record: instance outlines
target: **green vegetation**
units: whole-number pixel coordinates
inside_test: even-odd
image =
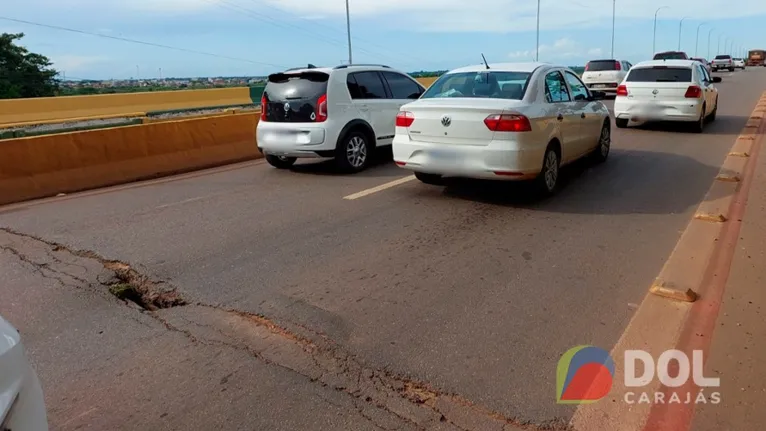
[[[48,58],[42,55],[30,52],[15,42],[23,37],[24,33],[12,34],[3,32],[0,36],[0,99],[40,97],[54,96],[58,89],[58,82],[55,78],[58,72],[51,68],[52,64]]]

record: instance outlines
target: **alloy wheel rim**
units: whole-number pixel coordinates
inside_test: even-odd
[[[558,173],[558,162],[557,157],[555,152],[549,151],[546,157],[545,166],[545,172],[544,176],[546,185],[549,191],[554,189],[556,184]]]
[[[610,133],[608,127],[603,127],[601,134],[601,142],[600,147],[602,156],[606,157],[610,150]]]
[[[359,168],[365,163],[367,155],[367,149],[366,145],[364,141],[361,137],[357,136],[353,136],[348,142],[346,149],[346,154],[348,162],[355,168]]]

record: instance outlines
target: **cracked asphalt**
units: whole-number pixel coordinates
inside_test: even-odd
[[[563,429],[574,409],[555,404],[555,367],[560,355],[574,345],[591,344],[609,349],[614,345],[708,188],[766,84],[766,71],[754,69],[723,77],[718,118],[701,136],[664,126],[613,131],[613,153],[605,166],[576,165],[567,170],[567,184],[560,194],[544,202],[532,199],[523,186],[463,182],[442,190],[412,181],[350,201],[343,197],[408,175],[387,160],[357,176],[341,176],[324,163],[299,164],[294,171],[277,171],[260,162],[161,181],[0,208],[0,268],[4,284],[0,292],[0,313],[18,327],[43,383],[53,429],[104,429],[519,430]],[[172,286],[188,305],[148,311],[112,296],[107,285],[117,274],[105,262],[122,263],[155,286]]]

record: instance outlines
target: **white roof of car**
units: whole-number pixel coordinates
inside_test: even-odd
[[[521,62],[517,63],[489,63],[490,71],[517,72],[532,72],[536,69],[541,66],[558,67],[552,64],[537,62]],[[485,64],[478,64],[450,70],[448,73],[478,72],[487,70]]]
[[[680,67],[692,67],[695,63],[699,62],[695,60],[670,59],[666,60],[651,60],[638,63],[633,66],[634,68],[649,67],[659,66]]]
[[[328,74],[330,74],[333,69],[332,68],[322,67],[319,67],[315,68],[306,68],[290,70],[282,72],[282,73],[291,74],[298,74],[304,72],[322,72]]]

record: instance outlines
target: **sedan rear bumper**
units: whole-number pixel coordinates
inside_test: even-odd
[[[616,119],[625,119],[636,122],[655,121],[688,122],[693,122],[698,121],[701,113],[702,105],[700,101],[696,99],[690,99],[690,101],[642,101],[630,100],[624,97],[619,97],[615,100],[614,109],[614,114]]]
[[[456,177],[499,180],[522,180],[535,178],[541,171],[545,145],[534,144],[528,148],[520,149],[510,141],[492,141],[488,146],[454,145],[410,140],[407,135],[397,135],[393,142],[393,155],[397,165],[403,168],[418,172],[441,175],[447,177]]]

